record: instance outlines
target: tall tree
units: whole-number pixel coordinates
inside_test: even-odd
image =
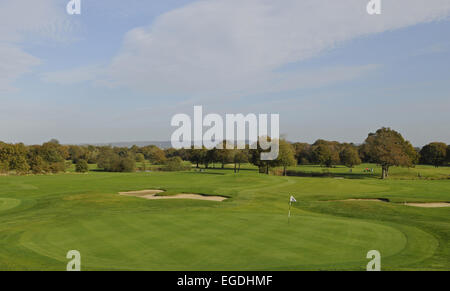
[[[214,149],[207,150],[206,155],[204,159],[205,168],[208,168],[211,163],[213,164],[213,168],[215,167],[215,163],[219,161],[218,151],[216,148],[212,148]]]
[[[297,159],[296,161],[294,147],[284,139],[280,139],[279,144],[279,154],[277,160],[279,164],[283,167],[283,175],[286,176],[286,168],[289,166],[295,166],[297,163]]]
[[[371,160],[382,167],[382,179],[384,179],[388,176],[390,166],[407,166],[409,167],[414,165],[414,158],[413,153],[415,151],[411,144],[403,138],[401,134],[389,128],[384,128],[384,127],[373,133],[369,134],[365,142],[365,149]]]
[[[447,159],[447,146],[445,143],[439,142],[433,142],[429,144],[428,144],[422,148],[420,152],[421,160],[422,163],[432,165],[436,167],[438,167],[444,165]]]
[[[164,151],[157,147],[153,145],[151,145],[142,148],[142,153],[144,154],[145,158],[149,160],[152,164],[164,164],[164,163],[166,160],[166,154]]]
[[[293,145],[295,149],[295,155],[298,164],[309,164],[311,161],[312,160],[311,155],[311,145],[307,143],[294,143]]]
[[[446,155],[446,162],[450,164],[450,145],[447,146]]]
[[[196,168],[199,168],[199,164],[203,163],[206,157],[207,150],[205,149],[207,148],[197,149],[192,148],[191,151],[191,155],[190,153],[189,160],[194,164],[196,164]]]
[[[337,142],[332,142],[321,140],[317,140],[314,144],[312,148],[312,155],[314,160],[322,166],[331,167],[334,165],[339,164],[340,160],[339,159],[339,146]]]
[[[217,158],[220,163],[221,163],[221,167],[222,169],[224,168],[226,164],[231,163],[233,162],[234,154],[233,150],[231,150],[227,149],[227,141],[223,141],[220,149],[217,149]]]
[[[347,145],[341,150],[340,155],[340,160],[342,164],[350,168],[352,168],[356,165],[362,164],[357,149],[351,145]]]
[[[241,149],[235,149],[230,151],[232,153],[234,165],[234,172],[240,172],[241,164],[243,163],[247,163],[249,160],[248,151],[246,148],[245,150]]]
[[[269,174],[269,169],[272,165],[273,163],[272,161],[264,160],[261,159],[261,154],[266,151],[264,151],[261,146],[261,142],[260,140],[266,137],[259,137],[261,138],[257,141],[256,148],[257,149],[250,149],[249,152],[249,162],[258,167],[259,168],[259,172],[262,173]],[[267,142],[271,142],[270,136],[268,139],[267,137]]]

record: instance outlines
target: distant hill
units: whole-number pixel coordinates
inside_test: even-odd
[[[126,147],[130,148],[134,145],[141,147],[145,146],[154,145],[162,149],[167,149],[172,147],[171,142],[169,141],[135,141],[133,142],[121,142],[101,143],[84,143],[80,145],[84,145],[104,146],[121,147]],[[250,143],[247,139],[244,143],[248,145]]]
[[[104,143],[100,143],[82,144],[85,145],[103,146],[122,147],[131,147],[134,145],[141,147],[145,146],[154,145],[162,149],[172,148],[171,147],[171,142],[169,141],[136,141],[132,142],[116,142]]]

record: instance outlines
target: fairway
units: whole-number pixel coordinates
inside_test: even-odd
[[[394,178],[384,181],[373,177],[346,179],[268,176],[259,173],[251,166],[235,174],[230,169],[169,173],[160,172],[138,173],[114,173],[92,172],[88,174],[67,174],[32,176],[0,176],[0,270],[65,270],[67,262],[66,253],[70,250],[79,250],[82,258],[82,270],[364,270],[368,261],[365,256],[369,250],[378,250],[382,254],[382,270],[450,270],[450,208],[425,208],[406,206],[403,202],[444,202],[450,200],[450,180],[407,180]],[[221,202],[183,199],[153,200],[117,194],[121,192],[147,189],[165,189],[167,194],[192,193],[231,197]],[[299,201],[294,205],[289,225],[287,220],[288,201],[291,194]],[[388,198],[389,202],[336,200]],[[445,175],[448,168],[439,170]],[[430,170],[424,167],[423,172]]]

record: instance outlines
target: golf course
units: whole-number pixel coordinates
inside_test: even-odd
[[[445,207],[450,201],[450,167],[417,166],[413,168],[392,167],[389,179],[380,179],[381,168],[373,164],[361,164],[351,171],[343,166],[332,167],[330,177],[302,177],[267,175],[259,173],[256,167],[245,164],[237,174],[231,168],[168,172],[147,171],[132,173],[112,173],[95,171],[95,164],[88,173],[69,172],[49,175],[0,176],[0,270],[65,270],[68,262],[66,255],[69,250],[78,250],[81,255],[81,270],[365,270],[369,259],[365,258],[368,251],[377,249],[381,254],[381,270],[450,270],[450,207]],[[223,197],[222,201],[195,199],[146,199],[137,195],[119,195],[125,191],[160,190],[150,197],[178,195],[185,193]],[[319,166],[295,166],[298,170],[321,173],[324,169]],[[292,194],[297,201],[291,207],[291,216],[288,222],[289,199]],[[374,173],[363,172],[366,167],[374,168]],[[421,205],[442,207],[417,207]]]

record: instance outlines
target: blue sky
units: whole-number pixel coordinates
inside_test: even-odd
[[[399,131],[416,146],[432,141],[450,142],[450,0],[413,0],[383,1],[382,15],[370,16],[365,12],[366,0],[329,1],[325,0],[290,0],[280,1],[258,0],[208,0],[124,1],[82,0],[81,15],[67,15],[65,8],[68,0],[39,0],[31,10],[27,0],[1,0],[0,8],[0,140],[11,142],[39,143],[56,137],[63,143],[86,143],[149,140],[169,140],[174,128],[170,128],[170,120],[175,113],[193,114],[193,105],[203,105],[205,113],[280,113],[281,132],[290,140],[312,142],[320,138],[361,143],[368,134],[383,126],[389,126]]]

